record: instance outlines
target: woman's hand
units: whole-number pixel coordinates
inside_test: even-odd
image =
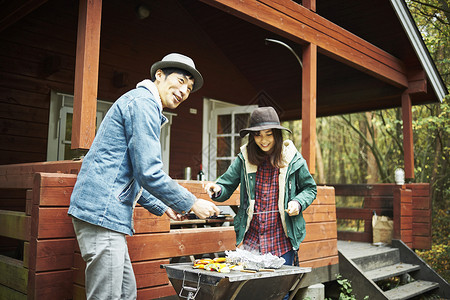
[[[221,187],[217,184],[212,182],[210,182],[206,184],[204,188],[205,188],[205,192],[208,194],[210,198],[213,198],[213,196],[221,191]]]
[[[288,202],[288,208],[286,210],[289,216],[295,216],[299,214],[300,212],[300,207],[301,207],[300,203],[294,200]]]

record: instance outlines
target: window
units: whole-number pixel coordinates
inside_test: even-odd
[[[47,157],[47,161],[69,160],[83,156],[87,153],[88,150],[78,149],[71,149],[72,122],[73,116],[73,95],[53,92],[52,91],[50,105],[48,138]],[[96,128],[98,128],[112,103],[104,101],[98,100],[97,103]]]
[[[166,174],[169,174],[169,170],[170,150],[170,135],[172,120],[174,116],[177,116],[177,114],[163,111],[163,114],[167,117],[168,121],[161,129],[160,139],[161,147],[162,147],[161,152],[162,159],[163,165],[163,169]]]
[[[246,143],[246,139],[240,138],[239,131],[247,126],[250,115],[253,110],[257,108],[257,105],[245,106],[238,106],[214,100],[207,99],[204,103],[204,112],[203,141],[203,153],[202,163],[204,167],[205,176],[207,180],[214,180],[225,172],[231,163],[239,154],[241,146]]]

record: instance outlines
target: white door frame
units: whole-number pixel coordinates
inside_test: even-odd
[[[250,113],[259,106],[256,105],[242,106],[207,98],[205,98],[203,104],[203,117],[202,140],[202,165],[206,180],[216,180],[216,163],[215,158],[217,151],[216,139],[217,137],[217,116],[220,115],[233,114]],[[232,125],[234,129],[234,122],[232,122]],[[232,144],[234,143],[234,139],[232,139]]]

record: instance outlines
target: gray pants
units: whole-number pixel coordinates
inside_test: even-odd
[[[72,218],[74,229],[76,234],[82,257],[86,263],[85,280],[86,295],[88,300],[95,299],[136,299],[137,295],[136,281],[129,256],[125,234],[117,232],[76,219]]]

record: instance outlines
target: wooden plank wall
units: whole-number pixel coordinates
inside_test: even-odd
[[[40,173],[35,173],[32,197],[31,222],[31,235],[28,250],[28,258],[25,265],[29,270],[28,281],[28,299],[70,299],[72,295],[73,262],[75,241],[72,223],[67,214],[67,209],[70,202],[70,196],[76,180],[76,174]]]
[[[113,102],[124,93],[135,87],[138,82],[149,77],[150,66],[168,53],[177,52],[192,56],[197,66],[203,74],[208,74],[209,83],[198,92],[191,95],[187,103],[177,108],[171,129],[171,154],[170,175],[174,178],[183,178],[183,169],[189,165],[192,169],[192,174],[197,174],[201,163],[202,143],[202,111],[204,95],[220,95],[222,101],[232,102],[238,99],[253,99],[256,94],[254,88],[242,74],[229,61],[218,47],[211,43],[205,33],[198,29],[198,25],[178,1],[155,2],[151,5],[152,19],[140,20],[135,15],[136,5],[131,1],[102,1],[101,47],[98,82],[98,99]],[[46,161],[49,120],[50,98],[51,91],[74,95],[75,60],[79,1],[48,1],[21,20],[0,32],[0,165],[18,163],[39,162]],[[164,30],[152,36],[152,43],[142,39],[157,23],[165,23]],[[193,34],[181,36],[174,40],[169,33],[180,27],[194,29]],[[171,25],[165,21],[169,16],[179,21]],[[214,83],[225,81],[229,78],[236,79],[226,85]],[[190,109],[195,109],[198,113],[192,114]]]
[[[301,267],[309,267],[316,268],[338,264],[337,234],[336,219],[336,212],[334,192],[334,187],[320,187],[319,185],[318,190],[317,197],[314,201],[303,213],[306,223],[306,236],[299,249],[299,261]]]
[[[416,183],[412,184],[406,184],[406,188],[412,190],[412,238],[413,248],[420,249],[431,249],[432,243],[432,209],[430,185],[429,183]]]
[[[18,164],[0,165],[0,188],[2,191],[7,190],[14,190],[18,192],[33,188],[34,178],[35,173],[39,172],[56,173],[77,174],[81,166],[81,161],[73,161],[69,160],[67,161],[60,161],[42,162]]]
[[[412,192],[410,189],[406,189],[405,186],[401,186],[401,187],[393,190],[394,197],[393,202],[393,215],[394,225],[393,238],[402,240],[407,246],[411,247],[413,246],[412,227]]]

